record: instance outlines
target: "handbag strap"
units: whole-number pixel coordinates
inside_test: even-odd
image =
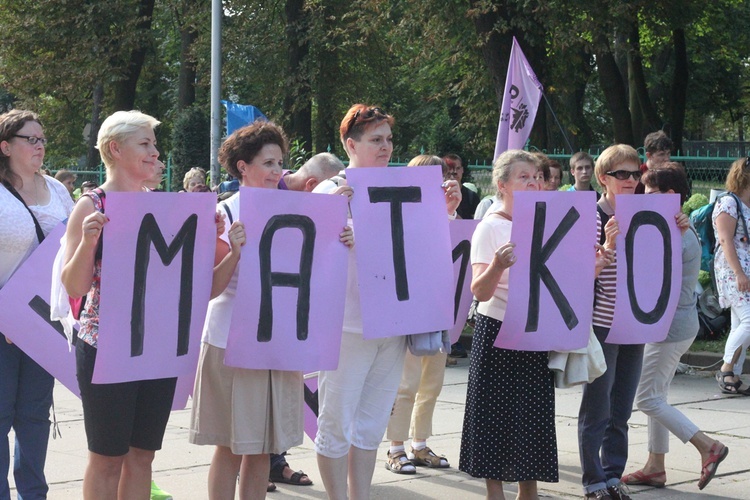
[[[3,184],[8,191],[15,197],[19,200],[28,211],[32,218],[35,225],[36,233],[39,243],[43,241],[45,237],[44,233],[34,213],[33,213],[20,194],[9,182],[5,181],[4,180]]]

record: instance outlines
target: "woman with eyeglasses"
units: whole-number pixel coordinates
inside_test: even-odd
[[[315,445],[320,473],[329,498],[336,500],[349,498],[357,500],[368,499],[379,445],[383,437],[400,382],[406,349],[405,336],[375,339],[363,339],[357,275],[355,263],[356,246],[349,251],[347,293],[339,364],[337,370],[321,372],[319,376],[319,405],[318,428]],[[358,103],[350,108],[342,120],[340,130],[341,141],[350,159],[349,168],[387,167],[393,149],[392,126],[395,119],[379,108]],[[329,180],[320,183],[314,192],[335,192],[336,182]]]
[[[691,228],[682,233],[682,277],[678,306],[665,340],[647,344],[644,349],[643,364],[635,401],[638,408],[648,416],[648,459],[643,468],[622,477],[622,482],[629,485],[646,485],[659,488],[666,485],[665,457],[669,449],[669,437],[670,431],[684,443],[690,442],[701,455],[701,473],[698,486],[701,491],[713,478],[719,464],[728,454],[728,447],[706,435],[680,411],[670,405],[667,400],[669,387],[681,357],[687,351],[697,335],[699,327],[696,305],[696,294],[695,290],[701,258],[701,246],[697,233]],[[644,172],[642,179],[646,194],[675,193],[680,195],[681,203],[685,202],[689,193],[687,177],[682,166],[677,163],[666,163]]]
[[[494,347],[507,308],[509,268],[516,262],[515,244],[510,241],[515,193],[521,191],[537,191],[544,182],[538,178],[540,157],[525,151],[507,150],[493,162],[492,180],[503,207],[495,209],[480,222],[473,235],[471,250],[472,274],[471,289],[478,301],[476,321],[468,383],[460,453],[459,469],[473,477],[485,479],[487,499],[504,500],[503,483],[518,482],[518,499],[538,499],[537,481],[557,482],[559,478],[554,406],[555,400],[553,375],[547,367],[548,353],[544,351],[521,351]]]
[[[13,110],[0,116],[0,243],[0,288],[2,288],[48,233],[71,213],[73,202],[65,186],[57,180],[39,173],[45,154],[46,139],[39,117],[30,111]],[[15,485],[19,498],[46,498],[48,490],[44,471],[50,428],[49,413],[52,403],[54,378],[3,335],[0,334],[0,455],[0,499],[10,499],[8,476],[10,460],[8,435],[12,427],[15,435],[14,470]]]
[[[717,290],[721,307],[731,309],[731,328],[725,344],[723,363],[716,377],[722,393],[750,395],[750,388],[743,387],[740,378],[750,339],[750,235],[745,234],[750,223],[750,158],[742,158],[733,162],[727,176],[726,187],[729,194],[718,199],[713,212],[713,228],[719,245],[715,254],[714,262]]]

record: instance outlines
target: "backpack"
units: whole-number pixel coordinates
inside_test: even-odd
[[[701,262],[701,269],[710,273],[712,289],[714,296],[718,298],[718,293],[716,285],[714,269],[714,258],[719,245],[714,231],[712,222],[714,209],[717,202],[724,196],[731,196],[736,203],[738,216],[738,223],[735,228],[735,235],[741,224],[746,241],[748,237],[748,229],[745,219],[742,215],[742,203],[734,193],[727,192],[717,196],[715,201],[693,211],[690,215],[691,221],[699,237],[702,249]]]

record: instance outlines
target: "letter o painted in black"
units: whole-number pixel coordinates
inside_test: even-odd
[[[518,96],[520,92],[517,86],[513,85],[511,85],[511,87],[509,91],[509,94],[512,100],[518,97]]]
[[[659,213],[652,211],[642,211],[635,214],[631,221],[625,240],[625,246],[627,277],[627,288],[629,301],[634,317],[642,324],[654,324],[662,318],[665,312],[671,292],[672,268],[672,249],[670,239],[670,230],[667,222]],[[663,262],[664,274],[660,292],[654,308],[650,311],[643,311],[638,303],[635,291],[634,280],[634,242],[636,233],[642,226],[653,225],[661,235],[664,249]]]

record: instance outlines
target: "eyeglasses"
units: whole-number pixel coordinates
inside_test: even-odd
[[[15,134],[14,137],[16,137],[24,139],[29,143],[32,145],[36,145],[39,141],[42,145],[47,145],[48,139],[42,137],[30,136]]]
[[[350,120],[347,126],[345,137],[349,136],[352,130],[358,121],[363,122],[369,121],[375,118],[380,119],[384,119],[388,117],[387,113],[384,112],[381,108],[377,107],[371,107],[364,111],[360,110],[355,113]]]
[[[612,171],[606,172],[606,175],[614,177],[619,180],[626,180],[631,176],[635,181],[639,181],[643,173],[639,170],[632,171],[626,170],[618,170],[616,171]]]

